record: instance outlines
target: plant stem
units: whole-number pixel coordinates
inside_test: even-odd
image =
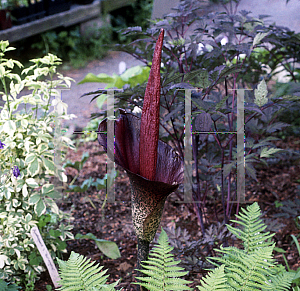
[[[137,238],[138,242],[138,246],[137,261],[137,269],[140,270],[142,269],[141,262],[144,261],[148,260],[150,242],[145,240],[140,240],[142,239]],[[137,276],[139,277],[143,277],[144,275],[142,272],[138,271]],[[148,290],[144,287],[140,286],[140,291],[146,291]]]

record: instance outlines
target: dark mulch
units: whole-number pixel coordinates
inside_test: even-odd
[[[104,190],[98,192],[95,188],[83,193],[65,193],[64,199],[59,202],[59,207],[65,211],[71,211],[74,218],[74,225],[73,234],[82,233],[93,233],[96,237],[116,242],[120,250],[121,258],[113,260],[103,256],[93,241],[85,240],[76,240],[68,241],[67,254],[63,257],[68,260],[71,250],[81,254],[103,265],[110,275],[109,283],[121,279],[119,287],[124,287],[124,290],[136,290],[136,286],[129,284],[134,280],[137,249],[136,248],[136,239],[131,221],[131,210],[129,181],[125,172],[120,169],[120,173],[116,185],[116,199],[119,203],[108,203],[101,209],[105,194]],[[300,183],[300,167],[298,163],[287,163],[259,169],[257,175],[259,183],[253,182],[247,183],[246,188],[247,200],[252,201],[258,201],[261,208],[265,213],[266,219],[279,211],[275,206],[275,200],[282,201],[288,199],[293,199],[297,193],[296,188]],[[167,200],[161,224],[164,228],[179,227],[186,230],[191,236],[190,240],[198,240],[202,236],[195,213],[190,212],[191,205],[180,204],[176,203],[177,197],[173,192]],[[105,174],[105,156],[98,153],[102,150],[96,141],[79,145],[77,152],[68,150],[66,159],[73,161],[81,159],[82,153],[88,151],[90,156],[79,176],[76,184],[80,184],[89,177],[98,178],[103,178]],[[295,244],[291,244],[290,234],[298,235],[300,231],[292,220],[279,219],[275,226],[279,226],[274,238],[279,246],[287,251],[287,257],[291,268],[296,269],[300,266],[298,253]],[[46,285],[52,285],[50,277],[47,273],[43,273],[40,279],[36,284],[35,290],[41,291],[46,290]],[[194,282],[191,287],[197,286],[205,271],[190,271],[185,278]],[[277,143],[279,147],[286,148],[300,149],[299,139],[290,138],[286,141]],[[207,209],[206,221],[210,223],[215,222],[214,210],[212,206]],[[67,167],[68,183],[77,174],[76,170]],[[284,264],[282,254],[276,254],[277,259]],[[279,223],[284,223],[284,226]]]

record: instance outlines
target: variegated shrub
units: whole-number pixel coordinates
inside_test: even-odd
[[[66,237],[74,238],[70,231],[72,227],[66,223],[68,216],[60,211],[54,201],[61,195],[50,181],[51,177],[55,176],[66,183],[66,176],[63,169],[55,159],[58,155],[60,147],[73,147],[70,139],[54,134],[57,129],[52,126],[63,118],[68,119],[75,117],[66,113],[67,106],[59,98],[59,89],[69,88],[72,80],[57,73],[56,68],[60,63],[60,59],[50,54],[40,59],[32,60],[33,65],[23,70],[21,75],[12,73],[17,67],[22,68],[22,64],[14,60],[5,59],[5,53],[12,49],[7,41],[0,41],[0,66],[1,94],[4,105],[0,107],[0,279],[24,285],[27,281],[34,282],[40,272],[44,270],[42,261],[30,235],[31,228],[36,225],[39,227],[46,244],[51,251],[53,258],[66,248]],[[29,90],[29,95],[20,94],[23,89]],[[20,103],[24,108],[20,109]],[[51,107],[55,109],[50,112]]]

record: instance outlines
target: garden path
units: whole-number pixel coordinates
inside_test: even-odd
[[[96,104],[96,100],[91,103],[90,104],[91,96],[80,98],[83,94],[105,88],[106,84],[98,83],[87,83],[78,85],[77,83],[83,79],[88,73],[98,74],[103,73],[110,75],[119,73],[119,65],[121,61],[125,62],[128,69],[129,68],[143,63],[126,54],[127,53],[116,51],[111,51],[103,60],[95,60],[87,64],[84,68],[67,70],[61,70],[61,73],[72,78],[77,82],[72,84],[71,89],[62,91],[62,101],[68,105],[67,114],[75,114],[77,118],[70,120],[64,121],[63,127],[69,126],[69,131],[73,132],[76,127],[83,129],[90,120],[90,114],[100,111]]]

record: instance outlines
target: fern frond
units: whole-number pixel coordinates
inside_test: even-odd
[[[215,269],[211,272],[206,275],[200,282],[203,286],[197,286],[197,288],[201,291],[212,291],[225,290],[229,290],[228,287],[229,287],[226,283],[227,279],[224,270],[225,265],[221,265],[221,266]]]
[[[243,241],[244,249],[239,249],[235,247],[221,247],[217,251],[223,254],[221,257],[212,257],[207,260],[218,267],[219,273],[223,267],[223,271],[226,281],[220,281],[225,287],[221,290],[234,290],[253,291],[257,290],[266,291],[268,290],[277,291],[289,290],[294,274],[288,273],[282,265],[277,265],[272,253],[276,244],[269,239],[274,235],[270,235],[269,232],[263,233],[266,227],[263,222],[259,219],[260,215],[260,208],[256,202],[241,211],[238,217],[240,221],[233,221],[243,226],[242,230],[231,226],[227,226],[230,231]],[[215,278],[210,274],[208,281],[201,282],[205,284],[205,289],[200,289],[201,291],[208,290],[214,283],[214,278],[218,283],[219,277]],[[218,273],[221,279],[223,274]]]
[[[272,237],[276,234],[270,234],[270,232],[263,233],[267,226],[263,222],[260,218],[261,215],[259,206],[256,202],[246,208],[248,209],[246,211],[243,207],[240,213],[236,217],[240,220],[231,220],[231,221],[243,226],[243,229],[238,229],[231,226],[227,225],[229,231],[233,233],[236,237],[242,240],[244,245],[244,249],[246,253],[250,253],[258,247],[267,247],[271,245],[271,242],[267,242],[265,241]]]
[[[57,290],[70,291],[98,291],[102,291],[114,290],[114,286],[119,282],[105,286],[108,276],[104,274],[108,271],[106,270],[100,272],[104,266],[99,266],[99,264],[94,265],[95,262],[89,263],[91,259],[87,259],[83,256],[76,253],[72,251],[68,261],[63,261],[57,258],[60,269],[59,271],[61,279],[58,283],[62,286]]]
[[[158,240],[158,244],[152,250],[149,255],[149,259],[141,264],[144,269],[139,271],[148,277],[137,277],[135,278],[143,282],[133,283],[144,287],[151,291],[179,290],[193,290],[185,285],[193,282],[179,278],[189,273],[185,272],[183,268],[177,266],[181,261],[174,261],[174,256],[171,252],[173,249],[173,247],[169,246],[168,237],[165,231],[162,229],[161,233]]]
[[[288,272],[279,272],[281,273],[277,273],[270,277],[271,284],[272,290],[280,291],[289,290],[291,283],[294,278],[295,274]]]
[[[300,287],[296,286],[297,287],[293,287],[293,291],[300,291]]]
[[[261,248],[257,249],[251,254],[245,254],[238,258],[239,261],[225,267],[228,279],[229,285],[240,290],[259,290],[264,289],[269,290],[273,290],[268,282],[268,276],[270,272],[270,268],[274,265],[270,262],[272,258],[272,253],[274,246],[262,249]]]

